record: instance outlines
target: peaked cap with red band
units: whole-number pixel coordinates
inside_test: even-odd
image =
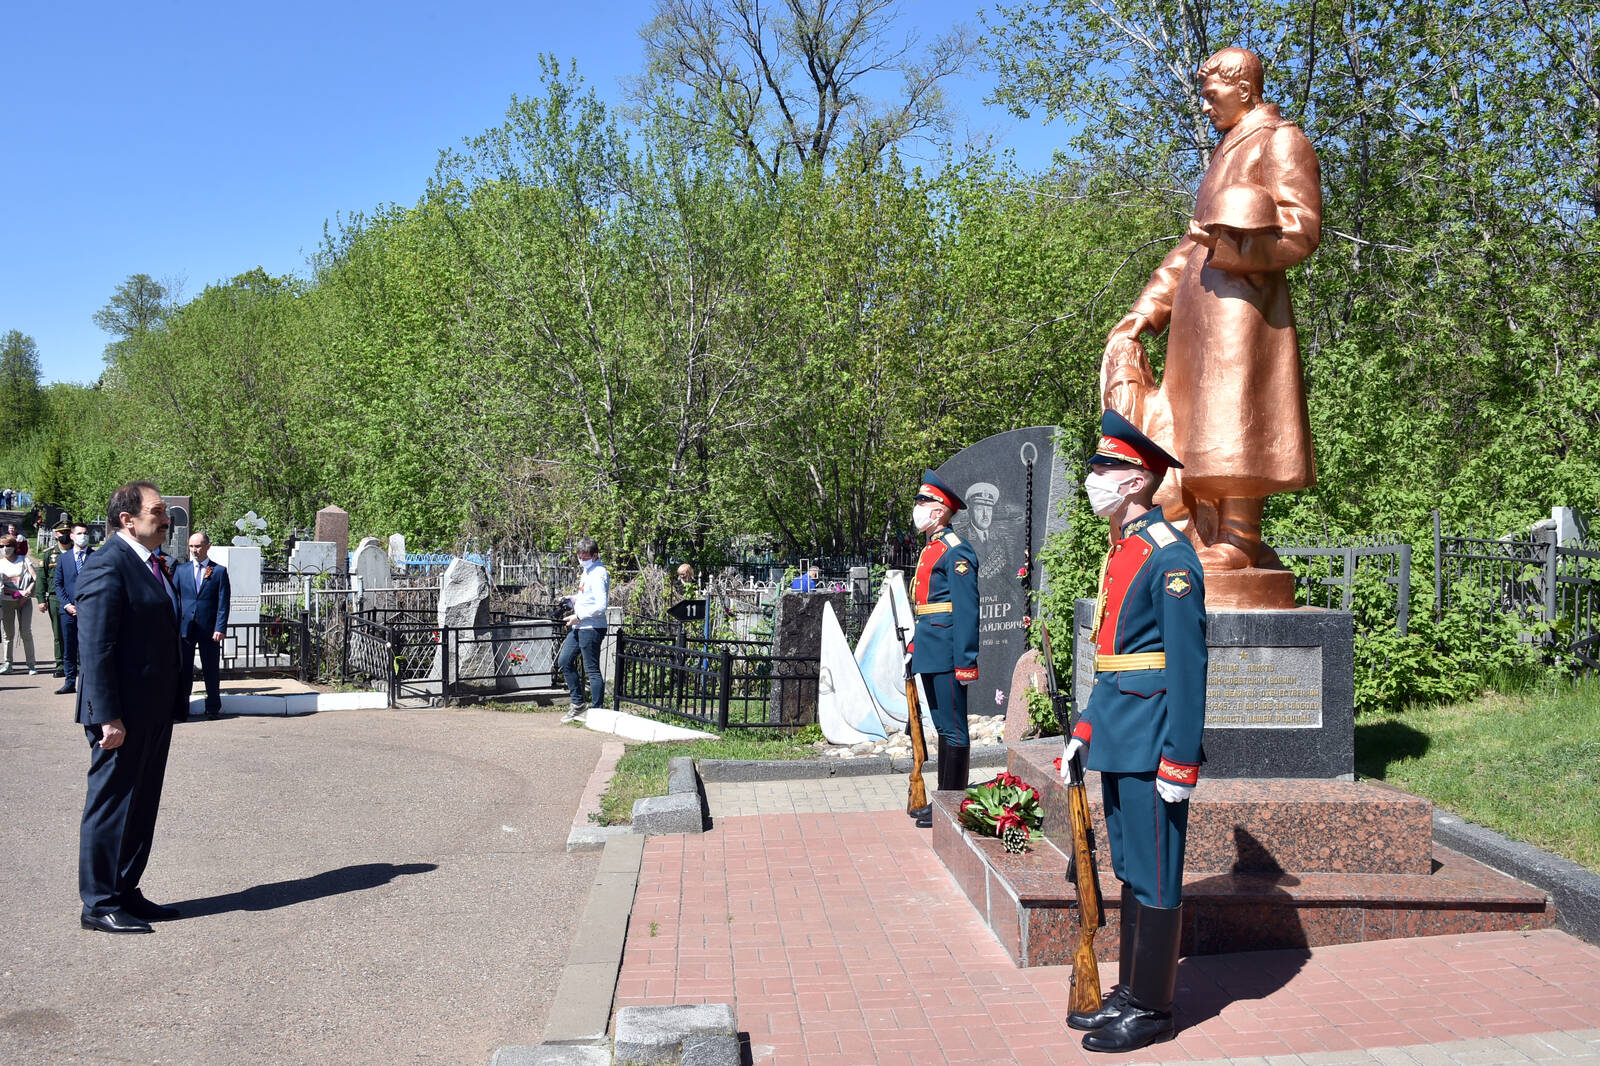
[[[942,504],[957,512],[965,508],[965,502],[931,470],[926,470],[922,478],[922,482],[916,494],[918,498],[926,497]]]
[[[1149,470],[1153,475],[1163,476],[1168,468],[1182,468],[1183,464],[1152,441],[1115,410],[1106,409],[1101,418],[1101,434],[1095,454],[1088,461],[1092,464],[1126,463]]]

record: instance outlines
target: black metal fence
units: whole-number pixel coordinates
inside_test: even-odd
[[[759,641],[689,639],[680,633],[667,637],[658,630],[646,637],[635,627],[629,627],[616,634],[616,672],[612,689],[613,709],[629,703],[721,731],[732,728],[797,727],[811,720],[807,710],[816,706],[820,664],[813,658],[772,655],[770,643]]]
[[[1527,639],[1560,648],[1587,670],[1600,669],[1600,630],[1596,617],[1600,602],[1600,542],[1558,544],[1554,530],[1518,537],[1502,537],[1445,535],[1438,513],[1434,512],[1435,600],[1439,612],[1466,602],[1469,587],[1480,600],[1487,598],[1485,610],[1500,615],[1513,615],[1524,622],[1541,624],[1540,632],[1529,631]]]
[[[1364,570],[1376,569],[1381,580],[1396,590],[1395,627],[1402,636],[1409,626],[1412,547],[1394,534],[1353,538],[1325,538],[1276,546],[1277,553],[1296,575],[1297,601],[1303,605],[1350,611],[1358,578]]]
[[[488,626],[443,626],[415,612],[391,612],[385,615],[353,614],[348,618],[341,665],[343,680],[384,686],[393,705],[410,698],[444,703],[531,690],[545,690],[559,686],[555,662],[565,629],[550,617],[494,616]]]
[[[1600,546],[1592,542],[1559,544],[1552,529],[1514,536],[1445,533],[1439,513],[1434,511],[1432,546],[1435,613],[1468,605],[1482,611],[1483,622],[1510,615],[1528,627],[1523,639],[1561,650],[1588,671],[1600,668]],[[1356,538],[1334,538],[1279,546],[1277,552],[1296,574],[1299,601],[1307,605],[1349,610],[1358,582],[1372,574],[1395,589],[1395,626],[1403,636],[1409,626],[1413,547],[1393,534]]]

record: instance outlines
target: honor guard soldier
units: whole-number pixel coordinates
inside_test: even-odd
[[[931,471],[926,471],[916,495],[912,518],[917,529],[930,538],[921,552],[910,592],[915,625],[911,657],[911,671],[921,675],[932,721],[938,734],[937,786],[940,791],[966,791],[970,749],[967,708],[967,686],[978,679],[979,621],[978,558],[971,546],[949,528],[951,518],[965,507],[961,498]],[[914,812],[919,828],[932,828],[930,806]]]
[[[1093,631],[1095,674],[1089,700],[1075,723],[1062,769],[1082,750],[1086,766],[1101,773],[1104,809],[1114,872],[1122,884],[1118,982],[1097,1012],[1070,1014],[1069,1026],[1087,1031],[1082,1046],[1094,1051],[1130,1051],[1176,1034],[1172,1012],[1182,929],[1181,891],[1189,804],[1201,764],[1207,655],[1203,575],[1198,555],[1186,536],[1167,521],[1152,499],[1167,469],[1182,465],[1112,409],[1102,416],[1100,440],[1084,485],[1095,514],[1110,518],[1114,535],[1101,575]]]

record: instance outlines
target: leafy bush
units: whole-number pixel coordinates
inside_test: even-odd
[[[1355,618],[1355,708],[1358,715],[1396,713],[1411,705],[1424,706],[1471,699],[1490,687],[1520,688],[1567,676],[1571,671],[1565,659],[1545,644],[1550,627],[1538,619],[1503,609],[1492,591],[1464,581],[1453,586],[1451,606],[1436,617],[1432,587],[1412,587],[1409,629],[1403,637],[1394,628],[1396,590],[1375,575],[1359,579],[1352,599]]]

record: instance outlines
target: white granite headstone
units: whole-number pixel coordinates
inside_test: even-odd
[[[398,568],[404,567],[406,563],[406,540],[404,535],[396,533],[391,535],[388,540],[388,555],[392,565]]]
[[[352,579],[359,579],[362,592],[361,610],[371,610],[377,605],[373,591],[392,587],[390,558],[384,548],[376,537],[364,537],[354,552],[351,569]]]
[[[337,543],[330,541],[321,541],[310,540],[297,542],[289,558],[289,569],[296,574],[319,574],[333,571],[336,567]]]
[[[217,563],[227,568],[230,591],[229,625],[255,625],[260,623],[260,609],[262,585],[262,549],[258,546],[239,546],[213,545],[208,556]],[[222,653],[225,659],[238,656],[237,641],[231,633],[225,637]]]

